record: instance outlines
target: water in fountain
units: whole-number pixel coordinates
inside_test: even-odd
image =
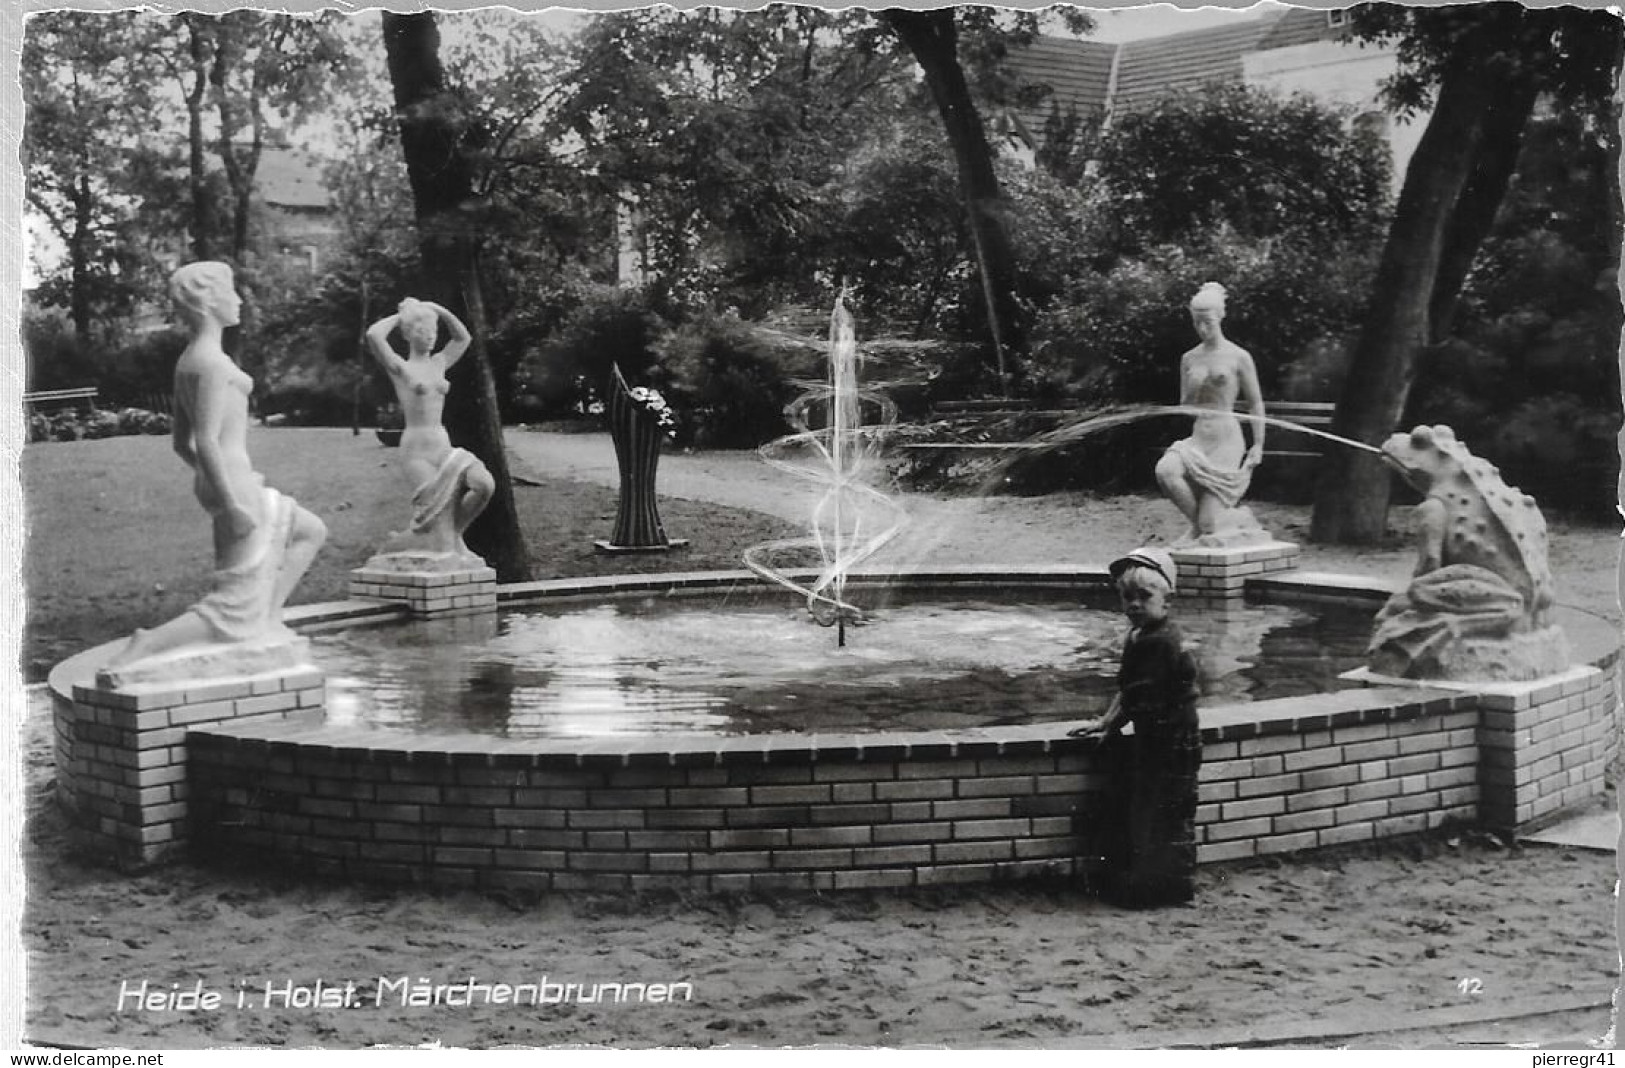
[[[854,325],[843,292],[837,299],[830,326],[827,382],[811,384],[789,407],[786,414],[797,432],[763,446],[759,455],[776,469],[825,487],[810,517],[810,535],[752,546],[743,560],[757,575],[802,594],[814,619],[823,626],[837,626],[838,644],[844,646],[846,624],[863,620],[863,611],[845,597],[846,580],[852,569],[874,555],[900,533],[906,517],[895,501],[870,483],[879,469],[880,449],[886,429],[896,422],[896,405],[882,393],[858,385],[859,358]],[[816,575],[807,582],[790,573],[782,562],[786,556],[811,549],[820,559]],[[866,422],[865,409],[875,413],[874,422]]]
[[[1111,590],[889,590],[884,598],[856,578],[848,591],[856,598],[874,597],[875,638],[844,647],[808,639],[808,621],[792,609],[802,598],[753,584],[705,594],[644,596],[503,611],[500,620],[423,621],[390,628],[362,627],[323,636],[312,651],[328,678],[328,719],[428,731],[470,731],[514,737],[593,737],[665,733],[760,734],[934,730],[1078,720],[1102,714],[1113,693],[1123,622]],[[1369,607],[1254,605],[1241,614],[1186,610],[1180,624],[1198,660],[1203,702],[1214,706],[1339,689],[1338,673],[1361,666],[1370,625]]]

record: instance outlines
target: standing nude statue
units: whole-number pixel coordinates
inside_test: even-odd
[[[185,265],[172,273],[169,290],[177,312],[191,331],[191,340],[179,358],[174,372],[173,449],[194,471],[194,493],[212,520],[215,576],[214,590],[179,616],[150,630],[138,630],[104,668],[121,668],[172,651],[282,636],[281,608],[325,540],[327,531],[323,521],[265,484],[262,476],[254,470],[246,445],[252,378],[237,367],[222,346],[224,328],[238,324],[242,301],[234,287],[231,268],[222,262],[206,261]]]
[[[1195,418],[1191,435],[1169,446],[1154,470],[1162,490],[1191,524],[1182,545],[1239,531],[1258,529],[1249,511],[1237,508],[1250,483],[1253,470],[1263,458],[1264,405],[1252,356],[1223,335],[1221,324],[1225,310],[1225,290],[1217,282],[1203,284],[1189,304],[1192,323],[1201,342],[1182,356],[1180,371],[1180,405],[1206,409]],[[1238,397],[1247,405],[1253,443],[1248,447],[1235,408]]]
[[[441,420],[448,389],[447,371],[463,356],[472,339],[463,322],[439,304],[407,298],[399,303],[398,312],[374,323],[367,331],[368,347],[389,375],[406,422],[400,443],[402,467],[413,488],[413,517],[408,530],[391,536],[384,551],[468,555],[462,534],[488,504],[496,488],[490,472],[473,453],[453,446]],[[409,349],[404,359],[392,346],[388,337],[398,328]],[[445,322],[451,338],[443,348],[434,352],[440,322]]]

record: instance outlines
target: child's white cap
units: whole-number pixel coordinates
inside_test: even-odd
[[[1114,580],[1118,579],[1125,571],[1132,567],[1145,567],[1157,572],[1166,580],[1170,591],[1176,590],[1177,581],[1177,568],[1171,555],[1165,550],[1153,547],[1140,547],[1109,564],[1109,572]]]

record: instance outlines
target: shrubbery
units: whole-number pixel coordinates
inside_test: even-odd
[[[786,359],[764,343],[746,324],[725,316],[703,316],[668,333],[657,345],[666,395],[676,411],[679,423],[679,440],[707,448],[745,448],[760,445],[790,431],[783,410],[796,393]]]
[[[128,407],[116,411],[95,409],[85,412],[66,410],[32,413],[29,418],[29,442],[99,439],[116,436],[145,434],[158,435],[171,433],[171,419],[167,414]]]
[[[528,397],[526,414],[555,418],[581,415],[604,397],[613,366],[618,365],[629,381],[637,382],[647,377],[656,359],[653,345],[667,324],[651,309],[648,296],[638,288],[596,286],[585,289],[576,308],[566,314],[559,328],[521,361],[516,389]]]

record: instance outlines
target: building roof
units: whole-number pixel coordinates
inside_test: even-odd
[[[1184,32],[1167,36],[1123,43],[1120,47],[1119,72],[1112,103],[1113,111],[1130,112],[1145,109],[1169,93],[1214,82],[1239,83],[1243,78],[1242,55],[1256,50],[1281,16],[1273,15],[1256,20]]]
[[[1054,37],[1037,37],[1028,47],[1011,49],[1008,60],[1025,83],[1049,85],[1052,94],[1038,106],[1012,109],[1026,129],[1040,135],[1049,115],[1057,109],[1063,115],[1073,108],[1082,117],[1146,109],[1170,93],[1215,82],[1242,83],[1245,54],[1303,44],[1339,36],[1344,30],[1333,26],[1326,10],[1295,8],[1251,20],[1118,44]]]
[[[1257,51],[1261,51],[1307,44],[1323,40],[1345,36],[1347,32],[1346,12],[1332,12],[1319,9],[1293,8],[1281,14],[1273,26],[1260,41]],[[1341,22],[1333,22],[1340,16],[1344,16]]]
[[[1049,86],[1051,93],[1037,105],[1012,109],[1027,129],[1037,135],[1042,135],[1048,117],[1057,111],[1063,116],[1074,109],[1083,117],[1102,113],[1109,94],[1110,82],[1117,46],[1109,43],[1054,37],[1037,37],[1028,47],[1011,51],[1011,58],[1024,82]]]
[[[324,183],[320,163],[307,153],[285,146],[266,144],[262,150],[255,176],[256,191],[266,205],[290,209],[321,210],[331,206],[330,195]]]

